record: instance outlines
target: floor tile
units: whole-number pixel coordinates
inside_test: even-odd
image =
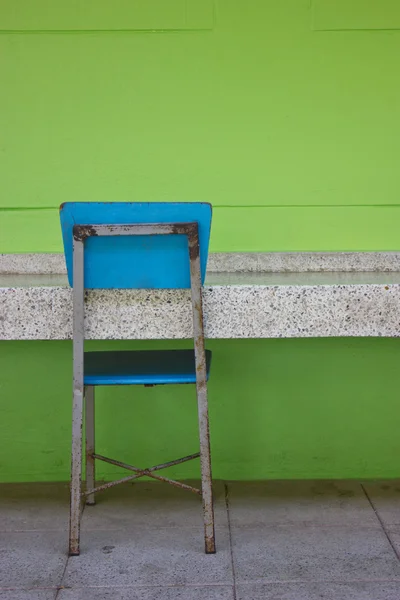
[[[384,524],[385,525],[391,525],[400,526],[400,480],[390,480],[388,481],[381,481],[367,482],[363,484],[365,490],[379,516]]]
[[[255,584],[241,585],[237,586],[236,595],[237,600],[399,600],[400,596],[400,582],[356,582],[354,583],[321,583],[265,584]]]
[[[400,561],[400,527],[395,525],[396,526],[385,526],[385,530],[388,537]],[[399,599],[400,600],[400,596]]]
[[[204,547],[203,532],[196,528],[163,528],[157,529],[138,528],[134,530],[86,531],[82,537],[81,556],[69,558],[63,585],[80,587],[87,586],[183,585],[220,584],[232,584],[232,573],[228,531],[224,529],[217,531],[217,553],[213,555],[204,555]]]
[[[177,587],[165,587],[113,588],[97,588],[65,589],[60,592],[56,600],[234,600],[233,590],[233,586],[214,586],[192,587],[181,586]]]
[[[198,527],[202,530],[203,524],[203,515],[201,497],[197,494],[162,483],[140,482],[133,484],[126,484],[114,487],[97,494],[95,506],[87,506],[83,514],[82,525],[82,530],[102,530],[125,529],[131,527]],[[219,527],[228,525],[225,497],[225,488],[221,482],[216,482],[213,487],[214,491],[214,504],[215,520]],[[201,486],[199,481],[187,482],[196,487]]]
[[[232,534],[236,578],[238,582],[255,580],[286,581],[308,580],[351,581],[359,579],[400,579],[400,564],[384,533],[380,530],[369,529],[329,528],[306,526],[283,526],[257,529],[249,528],[234,528]]]
[[[0,484],[0,531],[47,530],[68,529],[69,500],[69,486],[65,484],[50,484]]]
[[[273,481],[269,482],[233,483],[228,484],[229,510],[230,520],[234,526],[257,527],[285,524],[309,524],[325,526],[339,525],[348,526],[365,526],[379,528],[379,523],[359,483],[351,481],[335,482],[316,481],[314,482]]]
[[[60,583],[67,558],[67,540],[64,532],[22,532],[18,533],[2,533],[0,537],[0,582],[2,587],[9,587],[24,588],[29,587],[38,588],[55,587]]]

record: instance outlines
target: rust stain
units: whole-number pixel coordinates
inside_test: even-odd
[[[178,235],[186,233],[186,231],[182,230],[185,228],[181,225],[183,224],[173,224],[171,227],[171,234],[174,235]]]
[[[199,256],[199,246],[196,237],[196,242],[194,243],[191,239],[189,242],[189,252],[190,260],[196,260]]]
[[[180,235],[187,235],[191,236],[195,234],[196,233],[198,228],[198,224],[196,223],[174,223],[172,224],[171,225],[171,234]]]
[[[73,235],[75,240],[78,241],[84,241],[89,237],[97,236],[98,235],[96,230],[94,226],[92,225],[75,225],[73,229]]]
[[[205,539],[205,548],[206,554],[215,554],[216,552],[215,541],[213,536],[206,536]]]

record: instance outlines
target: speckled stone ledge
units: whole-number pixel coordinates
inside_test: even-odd
[[[400,271],[400,252],[303,252],[297,253],[273,252],[267,253],[218,253],[210,255],[208,270],[212,272],[338,272],[381,272]]]
[[[49,254],[40,253],[36,254],[0,254],[0,274],[62,274],[66,273],[66,268],[64,254]]]
[[[368,336],[400,337],[400,272],[384,273],[318,273],[210,274],[204,290],[205,331],[208,338],[268,338]],[[192,337],[191,307],[189,291],[97,290],[86,293],[86,334],[89,339],[172,339]],[[0,340],[55,340],[70,339],[72,335],[72,294],[64,275],[50,276],[2,275],[0,279]]]
[[[208,272],[227,272],[231,273],[244,272],[355,272],[387,272],[400,271],[400,252],[341,252],[333,253],[313,252],[289,253],[274,252],[270,253],[218,253],[210,254],[208,264]],[[62,274],[66,272],[64,254],[0,254],[0,274]]]

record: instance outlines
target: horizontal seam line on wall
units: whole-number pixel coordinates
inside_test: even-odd
[[[400,203],[394,203],[392,204],[279,204],[259,205],[255,204],[251,205],[225,205],[213,204],[213,208],[223,209],[264,208],[400,208]],[[27,211],[59,210],[59,206],[42,206],[28,207],[30,206],[15,207],[9,206],[11,207],[0,207],[0,212]],[[149,202],[150,205],[153,202]]]
[[[213,31],[213,28],[184,28],[170,29],[149,28],[145,29],[89,29],[85,30],[75,29],[60,30],[62,29],[46,30],[0,30],[0,35],[33,35],[37,34],[41,35],[50,34],[66,34],[75,35],[101,33],[99,34],[130,33],[142,33],[146,34],[153,33],[151,34],[159,33],[163,34],[168,33],[194,33],[198,32],[201,33]]]

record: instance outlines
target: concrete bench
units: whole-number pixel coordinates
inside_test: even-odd
[[[207,338],[268,338],[400,336],[400,252],[372,252],[368,253],[287,253],[215,254],[210,256],[204,295],[205,332]],[[59,340],[72,338],[72,293],[67,282],[63,255],[39,254],[35,255],[0,255],[0,340]],[[86,312],[87,339],[180,339],[192,337],[190,290],[94,290],[87,293]]]

